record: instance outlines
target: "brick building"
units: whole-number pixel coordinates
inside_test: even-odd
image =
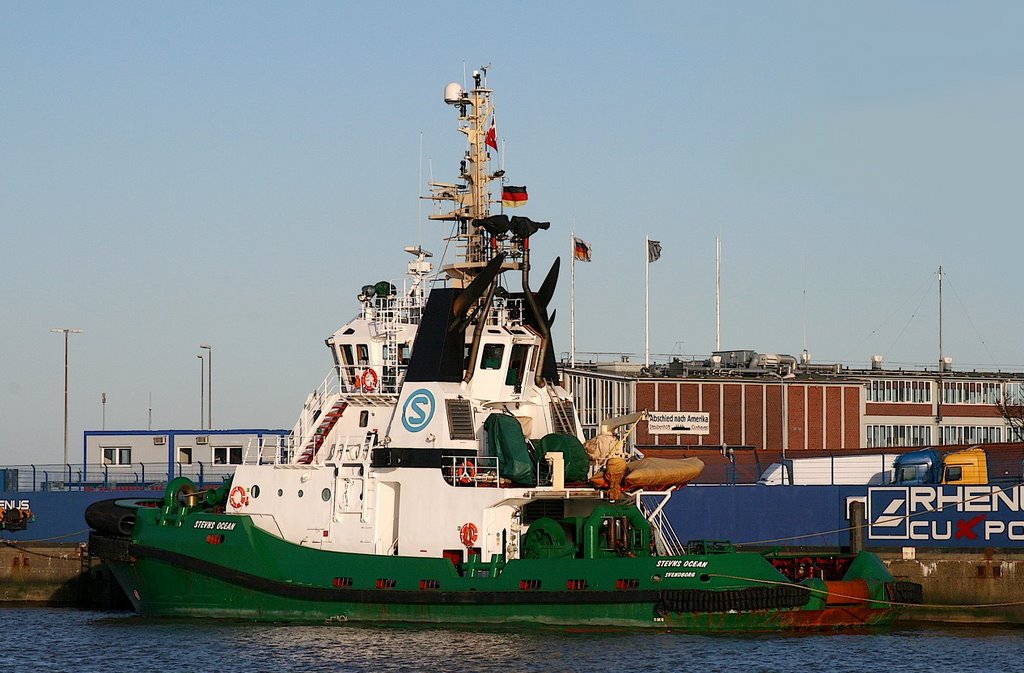
[[[699,362],[675,362],[646,370],[627,362],[583,365],[563,369],[565,384],[573,391],[586,435],[593,435],[604,418],[643,409],[661,412],[703,412],[708,426],[689,431],[652,433],[647,422],[639,423],[634,441],[638,447],[746,446],[773,451],[830,451],[1020,441],[1013,428],[1004,420],[997,405],[1000,400],[1022,400],[1024,374],[999,372],[956,372],[946,363],[940,370],[886,370],[878,360],[871,369],[852,369],[837,365],[809,365],[789,356],[761,355],[751,351],[729,351]]]

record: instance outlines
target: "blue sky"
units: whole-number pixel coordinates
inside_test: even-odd
[[[71,341],[71,455],[77,455],[82,431],[101,427],[101,392],[108,394],[107,428],[146,428],[151,393],[155,429],[199,425],[199,343],[214,345],[214,424],[219,427],[290,427],[305,397],[331,368],[323,339],[355,314],[358,287],[402,274],[407,243],[441,252],[443,231],[416,197],[430,172],[439,180],[453,179],[463,146],[452,111],[440,100],[444,84],[487,62],[511,184],[527,184],[531,202],[520,213],[553,224],[534,245],[539,267],[568,252],[571,228],[594,245],[594,262],[577,267],[578,350],[643,353],[643,236],[662,240],[664,257],[650,268],[652,352],[706,356],[714,347],[714,237],[722,236],[722,347],[797,354],[806,346],[815,361],[863,365],[877,352],[892,364],[934,363],[938,357],[936,269],[945,266],[945,350],[959,368],[1024,369],[1017,259],[1022,246],[1018,194],[1024,143],[1024,6],[1010,2],[548,3],[290,3],[11,2],[0,4],[0,279],[2,385],[0,463],[58,462],[62,456],[63,342],[51,327],[81,328]],[[569,298],[567,273],[557,296],[556,349],[568,351]]]

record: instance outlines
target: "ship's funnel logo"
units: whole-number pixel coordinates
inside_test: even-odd
[[[406,430],[414,433],[422,430],[431,422],[435,409],[435,399],[432,393],[426,389],[418,389],[408,397],[402,408],[402,423]]]

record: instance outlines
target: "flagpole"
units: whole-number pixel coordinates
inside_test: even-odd
[[[720,275],[721,247],[720,238],[716,237],[715,241],[716,245],[716,351],[721,350],[720,335]]]
[[[574,229],[571,234],[571,243],[572,247],[571,262],[571,289],[570,312],[570,362],[573,369],[576,363],[575,358],[576,345],[575,328],[575,266],[576,262],[575,245],[576,239]]]
[[[645,366],[649,368],[650,364],[649,337],[649,270],[650,262],[649,251],[650,247],[649,240],[649,236],[645,236],[644,256],[645,264]]]

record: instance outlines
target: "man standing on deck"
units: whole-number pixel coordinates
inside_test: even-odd
[[[605,476],[609,483],[609,497],[613,502],[621,497],[621,484],[626,472],[627,463],[624,448],[625,441],[617,438],[610,432],[602,432],[586,442],[584,446],[592,463],[599,467],[603,467]]]

